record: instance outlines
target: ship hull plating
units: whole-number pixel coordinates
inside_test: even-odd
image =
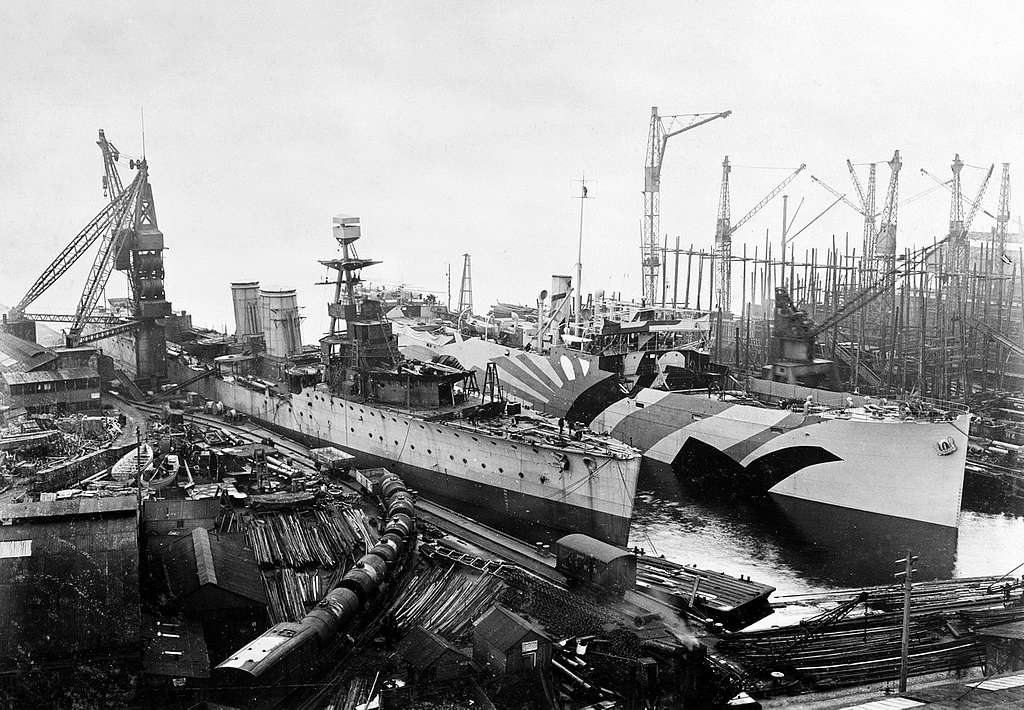
[[[262,393],[225,380],[212,380],[202,385],[206,395],[279,431],[317,445],[334,445],[357,457],[357,465],[389,467],[427,498],[458,504],[464,510],[503,527],[536,526],[549,529],[581,532],[617,544],[626,544],[641,457],[618,458],[549,448],[424,420],[399,411],[340,399],[321,389],[306,389],[289,397]]]
[[[969,416],[965,414],[946,421],[896,420],[865,420],[824,416],[724,402],[699,395],[643,390],[637,396],[614,403],[595,419],[591,427],[641,449],[647,458],[685,470],[687,453],[696,449],[716,453],[722,461],[733,462],[732,479],[762,485],[762,493],[955,528],[959,520],[968,438]],[[940,455],[938,445],[947,439],[953,442],[952,453]],[[685,474],[701,472],[681,470]]]

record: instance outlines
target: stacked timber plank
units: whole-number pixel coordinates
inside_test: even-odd
[[[275,623],[300,619],[341,577],[352,560],[363,555],[373,528],[362,512],[336,505],[296,511],[274,511],[255,515],[247,521],[246,536],[262,569],[270,616]]]
[[[866,589],[867,601],[857,614],[819,626],[814,618],[795,625],[731,634],[717,644],[717,651],[739,660],[752,673],[781,670],[793,673],[807,686],[819,689],[892,680],[898,677],[901,651],[903,589],[899,584]],[[1024,606],[1004,606],[1008,601],[1001,588],[1007,580],[996,576],[915,583],[911,589],[910,648],[908,671],[911,676],[984,666],[984,647],[974,632],[977,628],[1024,619]],[[822,608],[855,599],[860,590],[837,590],[829,592],[783,597],[787,605],[802,604]]]
[[[452,564],[422,565],[401,591],[392,608],[396,621],[401,629],[406,630],[418,625],[449,640],[455,642],[465,639],[473,621],[494,605],[505,586],[502,580],[491,574],[477,574],[460,565]]]

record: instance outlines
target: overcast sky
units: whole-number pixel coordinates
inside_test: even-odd
[[[231,327],[230,280],[296,287],[307,317],[303,339],[314,343],[325,322],[322,270],[314,260],[332,255],[331,216],[342,211],[363,218],[361,254],[385,261],[366,277],[444,291],[449,263],[456,299],[462,253],[472,253],[477,312],[497,300],[531,302],[553,273],[570,273],[575,259],[579,203],[571,199],[582,171],[592,180],[584,246],[584,287],[641,295],[639,241],[646,134],[652,104],[669,114],[732,109],[734,115],[671,140],[662,179],[662,232],[710,248],[714,232],[722,156],[742,165],[792,168],[805,161],[809,170],[787,190],[792,204],[806,197],[798,226],[833,200],[806,176],[811,172],[853,195],[843,162],[885,161],[899,147],[904,158],[901,192],[907,198],[929,187],[921,166],[946,177],[955,151],[970,165],[998,164],[985,202],[994,213],[1000,161],[1024,166],[1023,11],[1018,3],[681,2],[677,3],[587,3],[4,3],[0,8],[0,302],[14,304],[49,260],[103,205],[97,128],[127,154],[141,154],[140,107],[145,109],[146,148],[161,230],[166,234],[167,296],[205,325]],[[919,242],[947,230],[948,195],[938,190],[900,210],[900,245]],[[732,173],[734,221],[786,174],[786,170],[737,169]],[[797,239],[797,249],[827,245],[833,234],[859,242],[860,217],[839,206]],[[736,248],[777,238],[782,202],[775,202],[733,237]],[[87,264],[31,309],[73,313]],[[965,168],[965,192],[973,193],[984,172]],[[107,295],[123,295],[123,277],[115,273]],[[974,228],[992,226],[982,215]]]

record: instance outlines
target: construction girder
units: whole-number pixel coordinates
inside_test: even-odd
[[[76,318],[74,314],[25,313],[21,315],[26,319],[39,322],[66,323],[70,324],[75,322]],[[85,324],[114,326],[124,323],[126,319],[116,316],[90,315],[83,320]]]
[[[101,340],[134,330],[143,324],[139,321],[128,321],[104,330],[80,335],[72,341],[76,345],[80,345]]]

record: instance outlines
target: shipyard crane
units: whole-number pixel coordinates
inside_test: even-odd
[[[953,190],[953,179],[943,181],[942,179],[926,169],[922,168],[920,169],[921,174],[931,179],[939,186],[951,191]],[[989,217],[998,220],[998,216],[992,213],[983,207],[978,206],[979,211]],[[961,200],[964,200],[963,196],[961,191]],[[973,202],[969,206],[973,208],[974,204]],[[1004,164],[1004,166],[1008,166],[1008,164]]]
[[[731,110],[715,113],[685,114],[660,116],[656,106],[651,108],[651,116],[646,155],[644,192],[644,223],[642,227],[641,244],[644,301],[650,306],[656,302],[660,263],[659,250],[660,210],[660,175],[668,139],[716,120],[730,116]],[[686,119],[691,120],[688,124],[682,125]]]
[[[890,178],[887,187],[881,213],[881,224],[874,237],[871,254],[872,258],[880,261],[880,271],[884,273],[892,270],[895,264],[897,223],[898,214],[899,180],[902,163],[899,150],[895,150],[892,159],[886,162],[890,169]]]
[[[155,207],[145,158],[131,160],[129,166],[137,173],[127,186],[123,185],[116,166],[122,154],[105,136],[101,129],[97,142],[104,160],[103,189],[108,202],[47,266],[12,310],[6,324],[6,330],[34,340],[34,321],[69,323],[66,338],[69,345],[80,345],[136,330],[137,379],[146,387],[156,385],[166,377],[166,351],[163,325],[158,321],[172,312],[164,294],[163,236],[157,225]],[[98,248],[73,315],[28,313],[27,308],[56,283],[97,242]],[[96,314],[96,309],[113,269],[125,271],[130,286],[132,311],[130,317]],[[107,328],[85,334],[85,325],[101,325]]]
[[[1003,274],[1005,264],[1004,257],[1006,244],[1007,228],[1010,216],[1009,202],[1010,198],[1010,182],[1009,163],[1003,163],[996,220],[996,242],[1000,258],[999,263],[1000,276]]]
[[[877,163],[869,163],[868,186],[865,190],[851,160],[847,159],[847,167],[860,204],[855,204],[830,185],[812,174],[811,179],[864,218],[862,250],[862,261],[866,264],[874,263],[880,256],[883,261],[882,270],[891,267],[891,262],[895,255],[895,241],[899,174],[902,164],[898,149],[887,163],[890,168],[890,179],[886,191],[882,209],[878,209],[876,196],[877,176]],[[879,218],[881,218],[881,226],[876,226]]]
[[[994,169],[994,163],[990,166],[973,201],[968,202],[970,210],[964,215],[965,199],[963,195],[960,173],[964,164],[957,153],[951,165],[953,176],[950,182],[951,197],[948,240],[950,245],[946,261],[947,269],[959,275],[966,275],[969,269],[970,254],[968,237],[970,226],[976,214],[981,208],[981,203]],[[930,173],[923,171],[926,175],[935,179]]]
[[[714,245],[714,256],[717,270],[716,277],[717,303],[723,314],[730,313],[731,295],[731,247],[732,235],[753,217],[801,173],[807,166],[803,163],[776,186],[733,225],[731,221],[730,174],[732,167],[726,155],[722,164],[722,175],[719,204]]]

